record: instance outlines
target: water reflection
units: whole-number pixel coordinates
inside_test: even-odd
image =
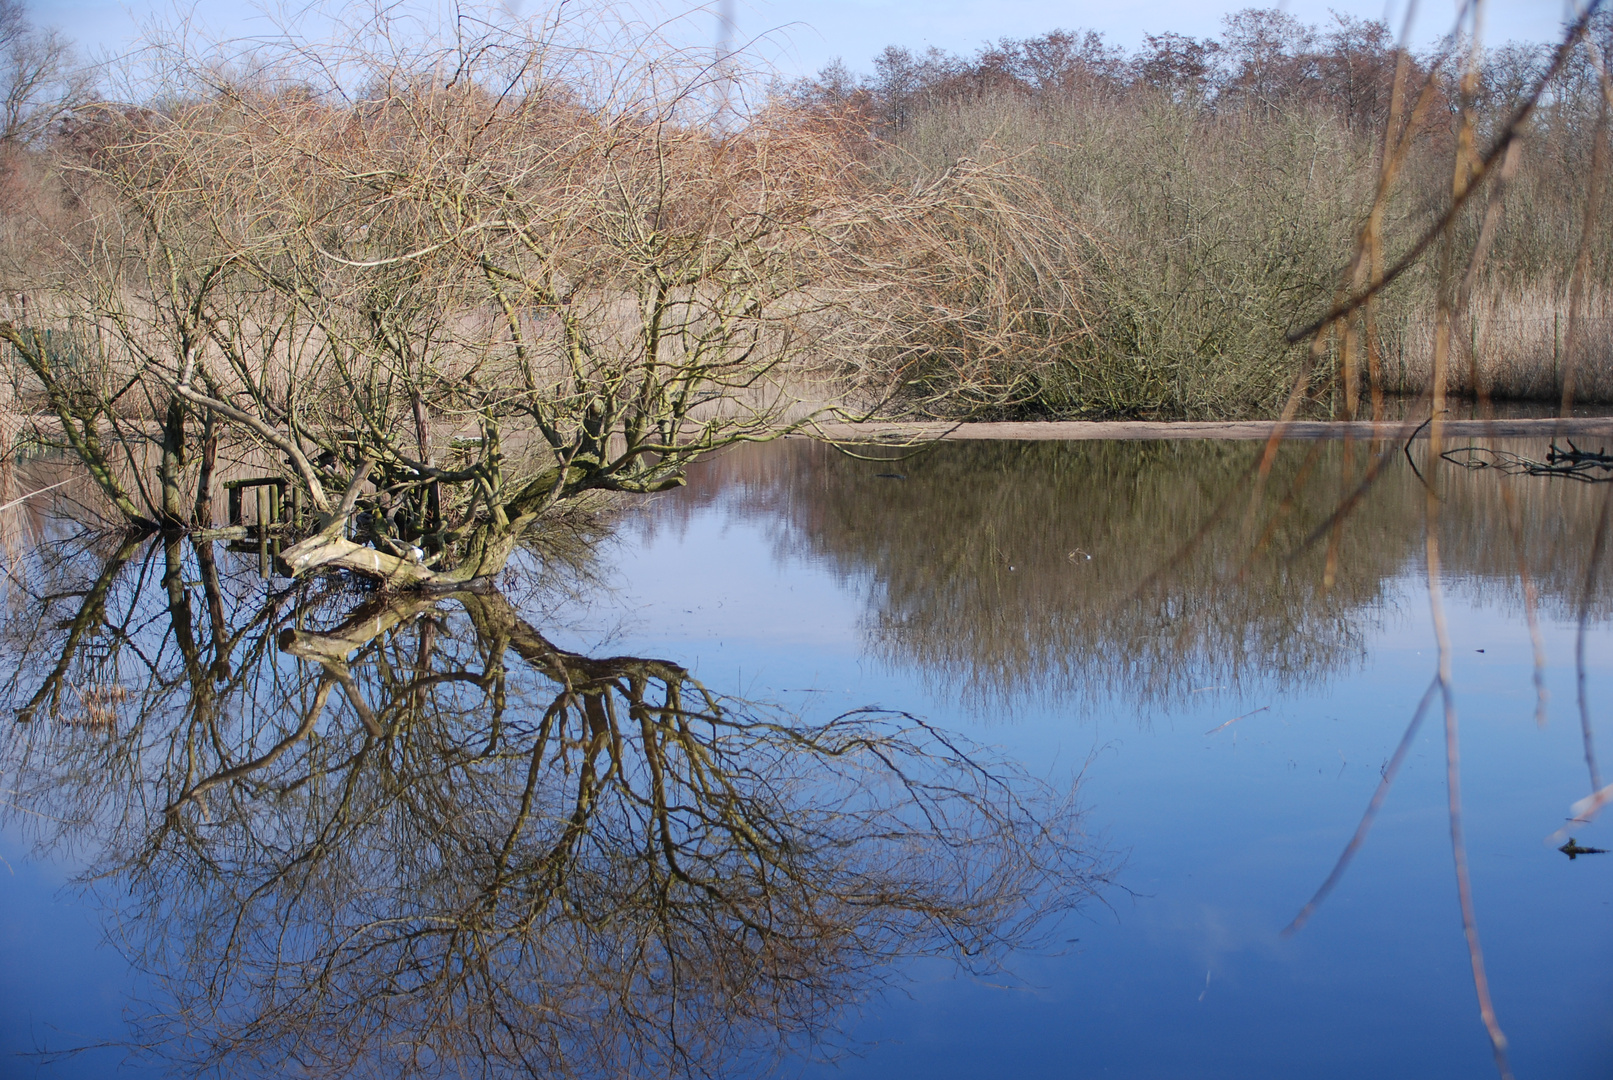
[[[1283,445],[1261,491],[1254,482],[1260,444],[955,444],[899,461],[863,462],[804,445],[730,454],[710,466],[689,494],[642,515],[646,572],[663,571],[707,547],[714,575],[748,542],[770,543],[789,583],[838,581],[862,616],[863,648],[886,661],[878,676],[940,712],[962,697],[1031,758],[1098,749],[1086,790],[1131,848],[1126,882],[1149,894],[1111,940],[1083,935],[1083,958],[1055,976],[1062,998],[1025,1020],[1013,1005],[978,1023],[970,1009],[993,1007],[984,995],[929,994],[893,1030],[922,1034],[861,1076],[1062,1071],[1077,1053],[1085,1071],[1169,1075],[1481,1075],[1491,1046],[1473,1017],[1489,986],[1523,1074],[1604,1076],[1610,1045],[1589,1004],[1603,999],[1605,890],[1581,861],[1539,842],[1599,780],[1593,754],[1595,709],[1607,692],[1604,667],[1574,662],[1598,643],[1609,607],[1608,576],[1594,574],[1611,487],[1429,465],[1424,446]],[[1438,536],[1451,647],[1439,658],[1424,567],[1425,480],[1439,493]],[[824,647],[797,661],[779,641],[730,658],[750,670],[818,671],[835,659]],[[1405,732],[1439,660],[1462,705],[1428,727]],[[1276,937],[1323,881],[1341,888],[1298,938]],[[1377,462],[1377,482],[1336,529],[1332,514]],[[707,638],[734,641],[734,619],[709,615]],[[1390,809],[1364,846],[1363,807]],[[1543,728],[1531,721],[1546,691],[1558,716]],[[1366,853],[1341,877],[1329,873],[1342,850]],[[1538,601],[1538,633],[1517,616],[1532,594]],[[1576,822],[1583,843],[1611,846]],[[1492,967],[1480,965],[1478,921]]]
[[[79,853],[114,937],[151,984],[133,1043],[180,1071],[312,1075],[653,1075],[743,1072],[784,1052],[830,1046],[837,1018],[892,976],[897,958],[933,953],[985,969],[1103,882],[1103,866],[1084,850],[1070,796],[1033,782],[1008,763],[902,714],[856,712],[815,723],[718,694],[669,659],[580,655],[554,646],[497,592],[361,599],[336,584],[278,589],[216,560],[210,546],[168,542],[48,549],[6,591],[7,698],[18,718],[3,745],[12,819],[44,847]]]
[[[897,463],[861,461],[809,443],[731,451],[696,470],[689,495],[644,517],[647,528],[685,520],[712,499],[770,529],[780,550],[832,563],[844,579],[867,583],[866,648],[896,670],[917,667],[938,696],[956,696],[987,712],[1027,697],[1077,706],[1124,700],[1146,710],[1181,706],[1209,686],[1233,695],[1255,684],[1290,693],[1324,683],[1363,660],[1366,641],[1398,592],[1393,582],[1422,561],[1423,480],[1395,445],[1369,490],[1335,531],[1329,521],[1384,447],[1333,441],[1281,446],[1258,504],[1251,499],[1262,444],[1230,442],[945,442]],[[1580,609],[1603,490],[1585,484],[1446,468],[1439,471],[1441,545],[1447,577],[1490,604],[1519,609],[1526,577],[1546,615],[1574,618]],[[1593,619],[1613,611],[1613,580],[1603,574],[1586,604]],[[1544,446],[1515,440],[1504,445],[1543,456]]]

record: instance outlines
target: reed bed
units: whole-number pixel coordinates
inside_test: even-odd
[[[1450,392],[1463,397],[1518,401],[1561,402],[1566,387],[1576,402],[1601,404],[1613,403],[1613,296],[1601,291],[1591,297],[1577,320],[1582,339],[1570,343],[1568,330],[1575,321],[1568,298],[1561,293],[1537,286],[1510,293],[1498,292],[1475,298],[1453,343],[1455,354],[1449,375]],[[1433,331],[1426,323],[1409,325],[1385,369],[1387,392],[1416,395],[1432,381]]]

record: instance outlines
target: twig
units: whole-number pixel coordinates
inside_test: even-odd
[[[1215,734],[1234,723],[1249,716],[1255,715],[1269,710],[1270,706],[1268,705],[1233,718],[1206,732],[1206,736]]]
[[[1604,492],[1601,511],[1593,539],[1579,608],[1576,638],[1576,663],[1577,693],[1585,760],[1589,771],[1590,789],[1593,793],[1601,789],[1603,785],[1596,758],[1587,686],[1586,646],[1592,593],[1595,587],[1599,567],[1606,544],[1610,514],[1613,509],[1613,487]]]
[[[1468,950],[1473,982],[1483,1024],[1488,1034],[1496,1067],[1502,1080],[1513,1080],[1507,1056],[1507,1041],[1498,1021],[1489,989],[1476,920],[1464,837],[1460,775],[1459,730],[1452,685],[1451,646],[1442,595],[1438,523],[1439,498],[1430,488],[1425,503],[1425,540],[1427,583],[1431,614],[1439,655],[1437,683],[1443,699],[1446,743],[1448,810],[1452,852],[1464,935]],[[1438,451],[1436,428],[1433,447]]]
[[[1433,421],[1437,415],[1448,410],[1438,410],[1431,413],[1428,419],[1418,426],[1407,439],[1403,447],[1406,458],[1417,477],[1424,487],[1433,495],[1433,490],[1428,484],[1409,452],[1410,446],[1420,432]]]
[[[1366,837],[1409,750],[1439,683],[1436,675],[1420,701],[1400,742],[1385,768],[1380,782],[1361,819],[1354,834],[1339,857],[1330,873],[1312,897],[1294,918],[1280,933],[1289,937],[1300,929],[1337,884]]]
[[[39,494],[53,490],[73,482],[79,477],[71,477],[68,479],[33,491],[0,506],[0,511],[8,510]]]

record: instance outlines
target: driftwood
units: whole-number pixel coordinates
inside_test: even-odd
[[[1594,451],[1581,450],[1568,439],[1568,450],[1562,450],[1553,442],[1543,462],[1510,451],[1476,446],[1455,447],[1440,455],[1445,461],[1469,469],[1496,469],[1508,475],[1551,476],[1567,478],[1589,483],[1613,481],[1613,457],[1604,450]]]

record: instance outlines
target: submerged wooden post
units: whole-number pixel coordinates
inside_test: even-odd
[[[256,529],[261,532],[283,522],[285,478],[280,477],[256,477],[226,481],[224,485],[229,496],[229,526],[244,527],[243,491],[249,488],[256,489]],[[300,491],[294,491],[294,498],[300,508]]]

